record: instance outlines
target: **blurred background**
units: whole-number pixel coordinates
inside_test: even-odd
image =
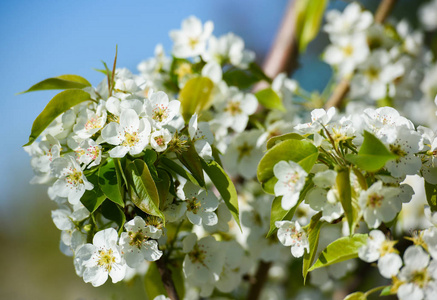
[[[153,55],[155,45],[161,43],[170,54],[171,41],[168,35],[169,30],[179,28],[182,20],[193,14],[204,22],[210,20],[214,22],[215,28],[213,33],[217,36],[231,31],[243,38],[247,48],[256,51],[258,63],[262,62],[275,36],[288,0],[224,0],[216,1],[186,0],[182,1],[138,0],[110,1],[96,0],[57,1],[53,0],[38,1],[26,0],[17,1],[1,0],[0,5],[0,59],[3,72],[0,82],[2,94],[1,107],[4,114],[0,121],[0,136],[2,143],[0,150],[0,267],[0,299],[144,299],[144,288],[139,279],[128,284],[122,283],[115,285],[108,283],[96,289],[75,275],[72,259],[63,255],[58,249],[60,233],[51,222],[50,211],[56,207],[46,196],[46,186],[33,186],[29,184],[32,174],[29,157],[20,146],[27,142],[33,121],[57,91],[31,93],[17,96],[15,94],[46,78],[66,74],[76,74],[85,77],[95,86],[104,78],[92,68],[101,68],[101,59],[111,64],[118,44],[118,67],[125,67],[136,73],[136,64]],[[306,53],[299,59],[301,68],[293,75],[307,91],[322,90],[329,79],[331,71],[319,58],[328,41],[327,36],[322,33],[309,45]],[[416,9],[423,1],[400,0],[392,16],[398,18],[407,18],[416,25]],[[349,1],[332,0],[328,8],[342,9]],[[375,0],[359,1],[367,8],[374,11],[379,1]]]

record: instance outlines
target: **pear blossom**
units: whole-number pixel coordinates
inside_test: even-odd
[[[209,62],[213,60],[220,64],[224,64],[229,61],[232,65],[245,69],[254,60],[255,56],[254,52],[251,51],[244,48],[244,41],[239,37],[232,33],[227,34],[219,37],[211,36],[208,41],[208,46],[206,52],[201,56],[205,61]]]
[[[333,118],[336,114],[336,110],[333,106],[326,111],[325,109],[314,109],[311,113],[311,122],[303,124],[299,124],[294,127],[294,129],[303,134],[310,133],[315,133],[319,131],[325,126],[330,123]]]
[[[257,147],[257,141],[261,135],[261,131],[253,129],[238,134],[233,137],[227,150],[223,158],[223,163],[226,170],[232,175],[240,174],[244,179],[250,179],[256,176],[257,165],[262,157],[263,153],[260,147]]]
[[[405,252],[403,257],[405,266],[401,270],[398,276],[399,284],[397,290],[397,295],[401,300],[408,299],[418,300],[423,299],[431,299],[435,298],[436,287],[437,283],[437,261],[431,260],[428,254],[419,246],[410,246]]]
[[[245,94],[241,92],[235,87],[230,87],[227,92],[223,100],[215,104],[216,109],[219,113],[216,121],[220,123],[221,126],[233,128],[232,129],[237,132],[243,132],[246,127],[250,115],[252,115],[256,110],[258,105],[258,101],[254,95],[249,93]]]
[[[86,139],[81,142],[77,147],[71,147],[75,151],[78,162],[83,164],[87,166],[87,168],[90,168],[94,166],[98,166],[100,164],[102,155],[102,147],[93,140],[91,139]]]
[[[144,259],[148,261],[156,261],[162,256],[162,252],[158,248],[158,242],[156,240],[162,235],[162,231],[151,225],[146,225],[146,222],[140,216],[135,216],[135,218],[126,223],[125,226],[126,232],[121,233],[120,240],[121,252],[122,252],[128,266],[132,268],[138,267]]]
[[[350,76],[357,66],[368,58],[370,52],[368,46],[365,34],[359,33],[355,34],[350,36],[340,36],[334,39],[334,43],[329,45],[325,51],[323,57],[326,63],[327,63],[338,68],[339,72],[342,76]]]
[[[117,146],[110,150],[109,153],[111,157],[124,157],[129,151],[129,154],[134,155],[141,153],[149,142],[149,137],[151,130],[150,123],[145,119],[140,119],[135,111],[131,109],[122,110],[120,117],[120,123],[112,122],[107,125],[102,131],[102,137],[107,143]]]
[[[300,257],[304,255],[305,249],[309,254],[309,243],[307,234],[305,230],[301,228],[300,224],[296,220],[295,222],[287,221],[276,221],[275,225],[278,229],[277,237],[284,246],[291,246],[291,252],[294,257]]]
[[[150,138],[150,144],[153,149],[158,152],[162,152],[167,149],[167,144],[171,141],[172,137],[171,133],[167,129],[163,128],[164,129],[157,130],[151,133]]]
[[[205,285],[207,286],[215,282],[219,279],[219,276],[222,271],[226,252],[220,248],[221,243],[217,242],[213,236],[208,236],[198,240],[196,234],[192,233],[186,236],[182,242],[183,246],[182,252],[186,253],[183,263],[183,270],[185,277],[196,285]]]
[[[393,187],[385,187],[382,185],[382,181],[378,181],[361,193],[358,201],[362,211],[364,219],[370,228],[376,228],[383,222],[390,222],[402,208],[402,203],[396,196],[401,192],[400,189]]]
[[[313,180],[315,187],[310,190],[307,194],[305,198],[305,202],[310,205],[311,208],[316,211],[322,211],[322,220],[326,220],[327,222],[331,222],[334,220],[339,218],[343,213],[343,209],[341,203],[339,199],[338,191],[335,185],[336,182],[337,172],[333,170],[326,170],[318,173],[313,177]]]
[[[419,19],[420,21],[425,30],[430,31],[437,29],[437,1],[435,0],[430,0],[432,1],[422,4],[419,8],[419,13],[418,11]]]
[[[58,178],[55,182],[52,187],[55,194],[61,197],[66,197],[70,203],[74,205],[78,203],[80,199],[85,192],[85,190],[90,190],[94,188],[93,184],[88,181],[86,177],[83,173],[82,169],[73,157],[69,156],[65,157],[60,157],[54,160],[51,164],[51,171],[54,177]]]
[[[333,36],[341,36],[348,35],[352,34],[356,32],[361,32],[365,30],[372,24],[373,20],[373,15],[368,11],[363,10],[359,4],[354,1],[347,6],[342,13],[337,10],[332,10],[328,11],[326,15],[327,23],[323,28],[327,33]]]
[[[214,27],[212,21],[207,21],[203,26],[200,20],[193,16],[191,16],[182,22],[182,30],[173,30],[170,32],[170,36],[174,43],[173,48],[173,53],[176,57],[185,58],[201,55],[205,52],[206,44],[212,32]]]
[[[111,277],[113,283],[120,281],[124,278],[126,271],[126,264],[123,260],[119,246],[117,245],[118,237],[116,230],[112,228],[110,228],[97,232],[94,236],[92,244],[85,244],[78,249],[75,256],[75,264],[78,275],[82,276],[85,282],[90,282],[96,287],[104,284],[109,276]]]
[[[202,190],[191,182],[186,182],[184,186],[178,190],[178,197],[184,201],[186,205],[186,214],[189,220],[192,224],[199,225],[203,224],[209,226],[217,224],[218,220],[216,213],[214,212],[217,208],[219,204],[218,200],[215,195],[211,191],[209,192]]]
[[[85,108],[80,111],[78,116],[76,120],[76,123],[73,128],[74,133],[81,139],[85,139],[89,138],[93,135],[99,131],[105,126],[106,122],[107,114],[105,108],[105,101],[101,101],[97,106],[95,110],[93,109]]]
[[[394,246],[396,242],[387,240],[385,236],[381,231],[377,230],[372,230],[369,234],[368,240],[366,245],[362,246],[359,250],[358,254],[361,259],[367,262],[373,262],[378,260],[378,268],[382,276],[389,279],[398,274],[399,270],[402,266],[402,260],[398,254]]]
[[[161,128],[168,123],[179,113],[180,103],[178,100],[169,101],[168,95],[163,92],[156,92],[149,97],[149,101],[146,101],[146,109],[147,115],[153,127]]]
[[[194,144],[196,151],[202,159],[211,160],[212,158],[212,148],[211,146],[214,141],[214,137],[207,122],[198,122],[197,118],[197,114],[193,114],[190,120],[188,129],[190,137]]]
[[[24,148],[27,153],[32,156],[31,161],[31,165],[34,171],[35,175],[31,182],[32,183],[45,183],[50,180],[50,165],[53,160],[60,157],[61,147],[59,141],[49,134],[45,136],[45,140],[39,142],[35,142],[31,145]]]
[[[299,198],[300,193],[303,188],[305,184],[305,180],[308,174],[300,165],[292,161],[281,161],[274,165],[273,171],[275,176],[278,180],[274,187],[275,196],[282,196],[281,206],[284,210],[288,210],[295,206]]]

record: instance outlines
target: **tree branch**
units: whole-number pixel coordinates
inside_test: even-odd
[[[350,78],[343,78],[337,86],[333,92],[331,96],[325,105],[325,110],[331,107],[335,107],[339,108],[341,105],[349,90],[350,86]],[[376,23],[382,24],[386,19],[390,13],[393,9],[397,1],[398,0],[382,0],[375,13],[375,17],[374,18]]]
[[[272,264],[271,262],[265,262],[261,260],[259,264],[254,278],[251,284],[247,298],[249,300],[258,300],[260,296],[263,287],[267,279],[269,270]]]
[[[179,300],[179,297],[176,290],[171,274],[171,270],[167,268],[167,260],[162,255],[161,259],[157,260],[156,262],[164,287],[167,292],[169,298],[173,300]]]

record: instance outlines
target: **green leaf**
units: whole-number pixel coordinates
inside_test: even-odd
[[[437,211],[437,185],[430,184],[430,183],[425,180],[425,189],[427,201],[429,205],[432,212],[433,212]]]
[[[44,109],[39,115],[33,123],[31,133],[29,137],[29,142],[23,146],[31,145],[40,134],[60,115],[72,107],[78,104],[91,99],[89,94],[79,89],[70,89],[61,92],[54,97],[47,105]]]
[[[283,141],[291,139],[300,140],[304,139],[304,137],[299,134],[295,133],[289,133],[285,134],[277,136],[270,138],[267,142],[267,150],[268,150],[277,144],[278,144]]]
[[[367,234],[356,234],[350,237],[343,237],[336,240],[327,246],[320,255],[316,262],[309,270],[310,271],[327,266],[350,259],[358,257],[358,251],[360,247],[366,245],[368,236]]]
[[[180,165],[172,160],[165,157],[161,157],[163,158],[160,158],[160,161],[164,166],[168,170],[177,174],[200,187],[200,185],[194,177],[186,170]]]
[[[155,262],[150,264],[148,269],[145,275],[144,282],[146,293],[148,299],[153,299],[157,296],[162,295],[168,295],[166,290],[164,286],[157,266]],[[170,269],[172,279],[175,285],[176,291],[181,300],[182,298],[183,300],[185,293],[184,278],[182,272],[182,267],[174,267],[174,263],[170,263],[166,265]]]
[[[247,89],[254,85],[256,83],[260,81],[260,79],[247,71],[242,70],[238,69],[232,69],[223,73],[223,79],[227,84],[229,86],[234,86],[239,88],[240,89]]]
[[[204,176],[202,166],[201,160],[202,160],[196,151],[194,145],[190,140],[189,142],[187,142],[188,147],[186,151],[182,152],[181,154],[177,154],[177,156],[180,162],[190,171],[192,175],[200,185],[202,187],[206,186],[205,185]]]
[[[232,181],[220,165],[215,161],[207,162],[202,159],[202,166],[205,171],[206,172],[224,200],[226,205],[230,211],[233,217],[241,229],[239,217],[239,213],[238,198],[236,190],[234,185]]]
[[[354,209],[352,203],[352,195],[350,179],[350,168],[342,168],[337,170],[336,185],[338,192],[339,199],[342,205],[349,227],[350,232],[351,236],[354,233],[355,225],[357,221],[356,219],[357,213],[354,213]]]
[[[355,292],[353,293],[348,295],[343,299],[346,300],[365,300],[367,299],[366,295],[362,292]]]
[[[117,170],[115,166],[114,159],[108,158],[106,161],[99,169],[98,176],[99,174],[99,185],[104,194],[112,201],[120,206],[124,207],[124,199],[123,195],[124,191],[122,185],[123,181],[121,174],[117,174]]]
[[[166,171],[162,169],[158,169],[157,172],[160,181],[155,182],[158,192],[159,197],[159,201],[160,207],[159,205],[160,210],[163,210],[167,199],[168,194],[169,194],[171,182],[170,177]]]
[[[126,177],[128,181],[128,191],[130,195],[132,202],[139,208],[143,211],[150,215],[157,216],[164,220],[164,216],[159,209],[159,197],[157,188],[153,179],[150,173],[146,163],[141,159],[137,159],[127,165],[126,170]]]
[[[254,77],[260,79],[258,80],[263,80],[271,84],[273,80],[265,74],[261,67],[257,64],[254,62],[253,62],[249,64],[248,69],[251,72]]]
[[[296,33],[297,39],[299,43],[299,51],[300,53],[304,52],[307,46],[317,35],[319,31],[325,9],[328,1],[326,0],[296,0],[295,8],[296,12]]]
[[[106,218],[110,220],[115,222],[119,227],[119,235],[122,230],[123,230],[123,226],[126,220],[126,217],[124,213],[118,205],[113,202],[109,200],[107,200],[102,203],[101,208],[102,215]]]
[[[309,253],[305,251],[303,261],[303,267],[302,272],[304,279],[304,283],[305,283],[309,267],[311,266],[315,258],[319,241],[320,231],[323,222],[319,220],[322,216],[322,212],[319,212],[311,218],[310,224],[307,229],[308,238],[309,242]]]
[[[82,196],[80,200],[83,205],[88,209],[90,213],[92,213],[97,210],[106,198],[106,197],[99,187],[98,183],[99,179],[97,172],[96,172],[88,176],[87,177],[88,181],[92,183],[95,187],[91,190],[86,190],[83,196]]]
[[[347,154],[345,157],[348,161],[356,165],[363,170],[370,172],[374,172],[384,167],[386,162],[397,158],[397,155],[391,153],[381,141],[372,134],[367,131],[364,131],[364,140],[358,154]]]
[[[46,79],[34,85],[27,90],[19,93],[22,94],[34,91],[47,90],[53,90],[62,89],[60,90],[69,89],[81,89],[92,85],[84,78],[80,76],[67,74],[68,75],[62,75],[55,77]]]
[[[279,96],[274,90],[270,88],[266,88],[257,92],[255,95],[261,105],[262,105],[266,108],[271,109],[276,109],[281,111],[285,111],[285,107],[283,105],[282,100]]]
[[[208,109],[212,103],[212,97],[210,97],[214,86],[214,84],[209,78],[205,77],[196,77],[189,80],[182,89],[179,94],[179,100],[181,103],[181,108],[183,117],[186,123],[188,122],[194,113],[200,114],[204,110]]]
[[[263,189],[268,193],[274,194],[273,185],[272,183],[275,179],[273,171],[274,166],[280,161],[293,161],[297,163],[308,173],[310,172],[318,157],[318,150],[311,142],[304,140],[299,140],[289,139],[291,140],[286,140],[274,146],[269,150],[266,153],[259,163],[257,170],[257,178],[263,186]]]
[[[289,210],[284,210],[281,204],[282,200],[282,196],[277,197],[273,200],[271,209],[270,224],[270,228],[266,238],[270,237],[277,229],[275,225],[275,221],[281,221],[285,219],[290,220],[294,217],[295,212],[299,205],[304,199],[307,193],[314,185],[312,180],[307,180],[304,187],[301,192],[297,204]]]

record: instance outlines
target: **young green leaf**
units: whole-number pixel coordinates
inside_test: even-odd
[[[84,194],[81,198],[80,200],[83,205],[88,209],[90,213],[92,213],[97,210],[106,198],[106,196],[101,190],[98,185],[99,179],[97,172],[96,172],[88,176],[87,177],[88,181],[92,183],[95,187],[91,190],[86,190]]]
[[[428,183],[425,179],[425,189],[427,201],[429,205],[432,212],[433,212],[437,211],[437,185],[435,185]]]
[[[164,216],[159,209],[159,197],[157,188],[153,179],[150,173],[146,163],[140,159],[136,159],[136,160],[128,164],[126,168],[126,176],[128,183],[128,191],[130,195],[132,202],[140,209],[148,214],[162,218],[164,221]]]
[[[360,247],[366,245],[368,236],[367,234],[356,234],[350,237],[343,237],[336,240],[327,246],[320,255],[316,262],[309,270],[310,271],[327,266],[350,259],[358,257],[358,251]]]
[[[266,88],[257,92],[255,95],[261,105],[269,109],[276,109],[281,111],[285,111],[285,107],[283,105],[282,100],[279,96],[274,90],[270,88]]]
[[[275,136],[271,138],[267,141],[267,150],[271,149],[271,148],[277,144],[278,144],[283,141],[291,139],[300,140],[304,139],[304,137],[296,133],[286,133],[288,134],[278,135],[280,136]]]
[[[364,140],[358,154],[347,154],[345,157],[348,161],[356,165],[361,169],[370,172],[374,172],[384,167],[387,161],[392,160],[397,158],[396,154],[391,153],[381,141],[372,134],[367,131],[364,131]]]
[[[266,153],[259,163],[257,171],[257,177],[263,186],[264,190],[269,193],[274,194],[273,183],[275,179],[273,171],[274,166],[280,161],[293,161],[299,164],[305,171],[309,173],[318,158],[318,150],[311,142],[304,140],[289,139],[277,144],[270,149]]]
[[[296,34],[299,45],[299,52],[304,52],[307,46],[318,34],[326,6],[328,1],[326,0],[297,0],[296,5]]]
[[[339,199],[341,203],[349,226],[350,234],[353,234],[356,222],[353,216],[357,216],[357,213],[354,213],[354,208],[352,204],[352,195],[350,179],[350,168],[342,168],[338,170],[337,169],[336,185],[338,193]]]
[[[44,109],[34,121],[28,143],[23,146],[31,145],[40,134],[60,115],[72,107],[78,104],[91,99],[89,94],[79,89],[68,89],[56,95],[47,105]]]
[[[115,166],[114,159],[108,158],[104,164],[99,168],[98,177],[99,175],[99,184],[100,188],[107,197],[108,198],[115,203],[120,205],[120,206],[124,207],[124,202],[123,197],[124,191],[122,186],[123,180],[120,174],[117,174],[117,170]]]
[[[185,85],[179,94],[179,99],[181,103],[181,108],[183,117],[186,123],[188,122],[194,113],[200,114],[204,110],[208,109],[211,105],[211,94],[214,84],[209,78],[205,77],[196,77],[189,80]]]
[[[73,89],[81,89],[92,85],[84,78],[80,76],[67,74],[68,75],[62,75],[55,77],[46,79],[32,86],[28,90],[18,93],[22,94],[35,91],[48,90],[55,90],[60,89],[58,90]]]
[[[319,241],[320,231],[323,222],[319,220],[322,216],[322,212],[319,212],[311,218],[310,224],[307,229],[308,238],[309,242],[309,253],[305,251],[303,262],[303,267],[302,272],[304,279],[304,283],[305,283],[309,267],[310,267],[314,260],[316,254]]]
[[[160,206],[159,207],[161,211],[163,209],[167,199],[170,189],[171,181],[170,177],[166,171],[162,169],[158,169],[157,172],[160,181],[155,182],[158,192],[159,198],[159,202]]]
[[[180,162],[190,171],[192,175],[200,185],[202,187],[206,186],[205,185],[204,176],[201,161],[202,160],[196,151],[193,143],[188,141],[187,145],[189,146],[186,151],[182,152],[181,154],[177,154],[177,156]]]
[[[219,164],[215,161],[208,162],[201,160],[203,168],[210,178],[222,197],[235,220],[240,227],[239,213],[238,198],[236,190],[234,185],[232,181],[226,173]]]
[[[182,166],[172,160],[165,157],[163,157],[159,159],[165,169],[171,172],[173,172],[179,175],[184,178],[200,187],[200,185],[194,177]]]

